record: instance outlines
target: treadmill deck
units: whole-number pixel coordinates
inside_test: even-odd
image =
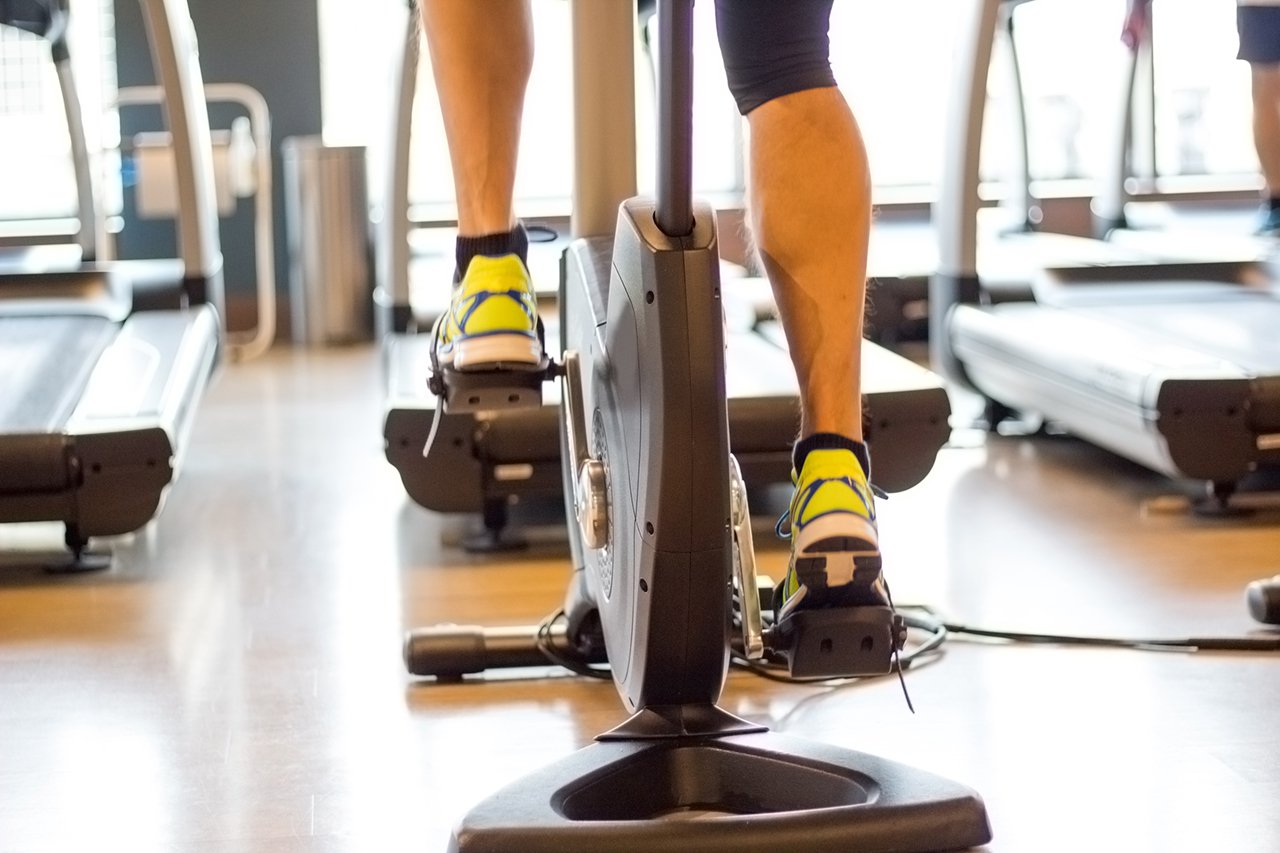
[[[1140,284],[1069,286],[1058,305],[1028,303],[956,308],[950,330],[956,351],[971,382],[986,395],[1014,409],[1037,413],[1074,433],[1169,476],[1233,484],[1258,466],[1275,463],[1280,425],[1280,302],[1264,288],[1172,278]]]
[[[541,408],[489,413],[442,416],[431,456],[422,454],[435,417],[436,400],[426,388],[431,338],[427,335],[397,335],[387,340],[388,400],[384,431],[387,458],[398,470],[408,493],[422,506],[440,512],[480,512],[490,504],[524,496],[560,496],[559,385],[547,383]],[[736,280],[723,288],[728,326],[726,364],[730,446],[750,487],[790,482],[792,446],[799,424],[798,387],[790,361],[773,323],[754,325],[755,313],[749,306],[733,306]],[[864,341],[864,429],[875,454],[875,483],[890,493],[915,486],[931,469],[937,452],[950,437],[950,402],[939,377],[874,344]],[[595,303],[598,316],[603,309],[611,252],[608,238],[581,242],[578,263],[594,269],[593,277],[602,291]],[[560,340],[553,312],[544,312],[548,345]]]

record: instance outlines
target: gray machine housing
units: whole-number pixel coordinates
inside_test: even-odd
[[[713,703],[720,693],[728,660],[729,566],[728,437],[718,257],[713,214],[707,205],[696,208],[693,232],[682,238],[668,237],[656,226],[652,201],[629,200],[621,209],[613,249],[613,263],[606,278],[593,262],[590,240],[576,243],[567,263],[566,297],[565,350],[580,353],[592,456],[605,460],[608,481],[610,536],[605,548],[584,552],[586,581],[603,623],[607,648],[626,650],[626,656],[611,657],[611,669],[629,711],[656,704]],[[687,638],[678,646],[668,641],[671,634]],[[664,630],[652,630],[659,618]]]

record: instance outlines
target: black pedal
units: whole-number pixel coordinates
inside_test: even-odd
[[[519,364],[503,365],[496,369],[480,371],[463,371],[445,367],[429,376],[428,388],[444,401],[444,411],[451,414],[538,407],[543,403],[543,383],[557,376],[557,366],[545,354],[538,365]]]
[[[905,645],[906,629],[905,621],[888,606],[863,606],[796,611],[765,635],[767,650],[785,659],[791,676],[798,678],[836,678],[887,674],[893,671],[895,653]]]

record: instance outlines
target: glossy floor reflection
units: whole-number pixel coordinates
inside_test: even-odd
[[[60,542],[60,530],[36,525],[0,529],[0,851],[415,851],[444,849],[452,825],[469,807],[502,784],[572,751],[623,717],[612,686],[565,677],[507,678],[459,685],[415,685],[401,670],[402,629],[444,621],[510,625],[535,622],[559,602],[568,567],[562,538],[547,530],[531,553],[495,560],[472,557],[453,547],[462,525],[410,506],[381,449],[379,359],[373,349],[277,353],[259,363],[225,368],[201,414],[182,475],[158,524],[113,545],[116,565],[108,574],[50,577],[35,564]],[[967,782],[985,795],[997,836],[990,851],[1272,851],[1280,849],[1280,657],[1038,648],[953,641],[942,660],[908,675],[916,715],[907,712],[898,683],[886,680],[834,691],[778,685],[744,674],[731,675],[725,706],[780,730],[891,757]],[[961,431],[925,483],[880,505],[888,571],[899,602],[927,602],[970,624],[1020,630],[1148,636],[1234,634],[1252,630],[1241,597],[1247,581],[1280,572],[1280,504],[1267,503],[1250,519],[1205,520],[1179,511],[1169,483],[1070,440],[992,440]],[[775,573],[786,553],[770,545],[759,557]],[[764,519],[756,541],[768,544]]]

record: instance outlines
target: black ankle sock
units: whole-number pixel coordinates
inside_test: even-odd
[[[842,435],[833,433],[816,433],[796,442],[793,448],[793,465],[797,474],[801,471],[808,454],[815,450],[823,450],[842,449],[851,451],[859,462],[865,475],[870,478],[870,461],[868,448],[864,443],[855,441]]]
[[[1273,212],[1280,210],[1280,197],[1274,196],[1269,196],[1264,200],[1264,205],[1268,211]]]
[[[472,259],[478,255],[491,256],[500,256],[514,253],[527,265],[528,243],[528,236],[522,224],[518,223],[510,232],[501,232],[473,237],[458,236],[456,241],[455,260],[456,258],[455,282],[461,281]]]

